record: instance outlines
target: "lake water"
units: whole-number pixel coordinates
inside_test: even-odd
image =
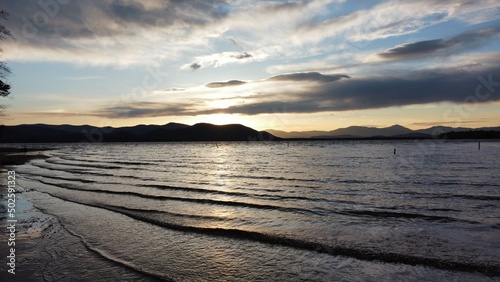
[[[455,281],[482,281],[499,280],[500,271],[500,142],[483,142],[479,151],[475,142],[395,141],[325,141],[321,142],[275,142],[112,144],[69,144],[53,145],[56,150],[45,152],[51,158],[36,160],[16,168],[18,185],[27,191],[24,195],[44,212],[52,215],[89,250],[95,253],[94,260],[111,260],[129,271],[133,270],[146,280],[156,277],[181,281],[416,281],[424,280]],[[53,263],[64,265],[64,260]]]

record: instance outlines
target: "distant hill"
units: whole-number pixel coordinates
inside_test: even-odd
[[[101,128],[87,125],[80,126],[66,125],[51,125],[39,124],[29,125],[7,126],[0,127],[0,143],[46,143],[69,142],[157,142],[190,141],[260,141],[277,140],[281,139],[267,132],[254,130],[254,129],[237,124],[223,125],[222,126],[203,123],[196,124],[192,126],[176,123],[170,123],[165,125],[140,125],[129,127],[122,127],[118,128],[106,127]]]
[[[383,128],[378,128],[355,126],[351,126],[346,128],[342,128],[335,130],[329,132],[328,136],[343,136],[362,137],[385,136],[390,136],[408,134],[414,132],[409,129],[399,125],[392,125],[394,126]]]
[[[441,134],[452,132],[459,132],[483,130],[486,131],[500,131],[500,127],[496,127],[478,128],[478,129],[458,127],[458,128],[442,126],[436,126],[425,129],[418,130],[414,130],[398,125],[394,125],[389,127],[381,128],[358,126],[352,126],[345,128],[341,128],[330,131],[319,131],[289,132],[274,130],[265,130],[278,137],[285,138],[297,138],[301,139],[305,138],[328,139],[342,139],[365,138],[428,138],[437,137]]]
[[[455,127],[438,126],[434,126],[426,129],[417,130],[415,131],[424,134],[435,136],[448,132],[454,132],[467,131],[472,129],[470,128],[459,127],[453,128]]]
[[[381,137],[388,136],[402,135],[416,133],[410,129],[404,127],[399,125],[394,125],[389,127],[383,128],[368,127],[358,126],[352,126],[345,128],[340,128],[335,130],[329,131],[319,131],[289,132],[274,130],[265,130],[277,136],[283,138],[328,138],[364,138],[377,136]]]
[[[305,131],[301,132],[297,131],[289,132],[277,130],[270,129],[264,130],[274,135],[275,136],[282,138],[311,138],[312,136],[316,136],[325,135],[329,133],[326,131]]]

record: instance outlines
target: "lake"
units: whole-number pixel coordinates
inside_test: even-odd
[[[45,213],[55,216],[63,227],[95,255],[85,258],[90,265],[100,260],[108,260],[145,280],[157,278],[184,281],[415,281],[423,280],[456,281],[490,281],[500,277],[500,142],[482,142],[480,151],[476,142],[427,141],[315,141],[273,142],[94,144],[53,144],[54,150],[46,152],[49,158],[36,160],[16,168],[18,186],[26,191],[23,195]],[[64,269],[65,261],[54,258],[54,263]],[[54,273],[47,273],[47,279],[59,277]]]

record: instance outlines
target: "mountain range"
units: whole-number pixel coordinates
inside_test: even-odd
[[[425,129],[414,130],[398,125],[394,125],[389,127],[381,128],[358,126],[352,126],[329,131],[297,131],[289,132],[270,129],[266,131],[278,137],[296,139],[308,138],[323,139],[338,139],[361,138],[379,138],[383,137],[392,138],[430,138],[438,136],[441,134],[452,132],[481,131],[500,131],[500,127],[488,127],[473,129],[475,128],[456,127],[436,126]]]
[[[256,130],[239,124],[220,125],[214,125],[206,123],[199,123],[191,126],[177,123],[169,123],[165,125],[140,125],[120,128],[106,127],[101,128],[87,125],[78,126],[70,125],[52,125],[40,124],[28,125],[6,126],[0,127],[0,143],[39,143],[62,142],[170,142],[193,141],[245,141],[278,140],[280,139],[266,132]]]
[[[478,129],[459,127],[459,128],[440,126],[431,127],[426,129],[414,130],[398,125],[382,128],[354,126],[328,131],[317,131],[289,132],[274,130],[258,131],[240,124],[216,125],[205,123],[200,123],[193,125],[189,125],[177,123],[170,123],[163,125],[141,125],[115,128],[111,127],[98,127],[87,125],[50,125],[42,124],[7,126],[0,126],[0,143],[35,143],[70,142],[171,142],[194,141],[264,141],[288,139],[379,139],[389,138],[400,139],[425,138],[442,137],[446,133],[445,138],[497,138],[500,133],[500,127],[487,127]],[[460,133],[462,134],[448,135],[451,133]]]

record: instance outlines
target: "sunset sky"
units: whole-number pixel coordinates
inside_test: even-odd
[[[22,1],[0,0],[0,7],[10,13],[9,19],[0,21],[14,34],[14,39],[3,41],[1,59],[6,61],[13,74],[6,79],[13,87],[11,97],[0,102],[9,105],[4,123],[89,124],[99,126],[208,122],[217,124],[238,123],[258,129],[299,130],[328,130],[355,125],[381,127],[399,124],[414,129],[440,125],[473,127],[500,126],[500,0],[470,1],[423,0],[413,1],[383,1],[313,0],[308,1],[192,0],[96,0],[80,1],[58,0],[28,0]]]

